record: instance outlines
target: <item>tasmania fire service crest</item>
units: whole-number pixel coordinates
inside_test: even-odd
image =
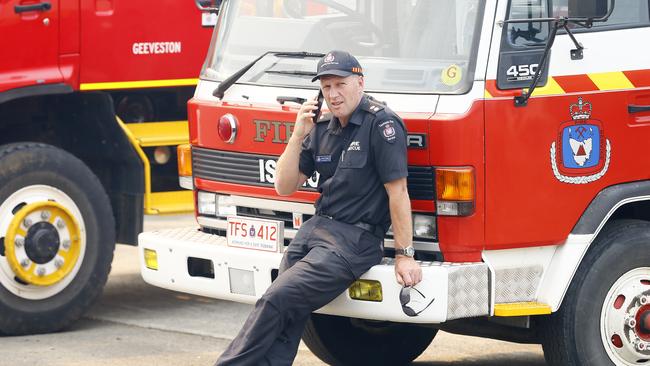
[[[557,140],[551,144],[550,153],[550,159],[553,172],[556,178],[562,182],[572,184],[585,184],[593,182],[603,177],[606,173],[609,167],[611,155],[611,145],[609,140],[605,138],[603,126],[601,122],[591,117],[593,108],[590,102],[586,102],[580,97],[576,103],[570,105],[569,112],[572,120],[562,123],[559,130]]]

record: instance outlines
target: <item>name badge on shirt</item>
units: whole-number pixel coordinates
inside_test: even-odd
[[[316,158],[316,162],[319,163],[328,163],[332,161],[332,156],[330,155],[317,155]]]

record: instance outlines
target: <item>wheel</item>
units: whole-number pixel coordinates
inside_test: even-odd
[[[0,334],[16,335],[51,332],[62,329],[81,316],[99,296],[109,273],[115,245],[115,225],[109,200],[99,180],[80,160],[66,152],[49,145],[33,143],[24,143],[0,146]]]
[[[420,355],[429,345],[437,333],[437,329],[402,323],[378,322],[350,318],[316,314],[312,314],[303,334],[303,340],[310,350],[323,361],[332,365],[401,365],[409,363]]]
[[[619,220],[608,224],[599,235],[583,260],[566,295],[560,310],[545,319],[542,324],[542,339],[545,358],[550,365],[587,365],[591,366],[612,365],[637,365],[650,361],[650,223],[638,220]]]

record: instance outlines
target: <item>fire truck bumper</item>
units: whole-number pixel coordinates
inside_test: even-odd
[[[282,257],[280,253],[228,247],[225,237],[204,233],[193,227],[141,233],[139,237],[140,266],[143,279],[149,284],[176,291],[214,298],[253,304],[267,289],[276,275]],[[411,302],[406,304],[416,312],[424,309],[419,315],[412,317],[405,315],[399,300],[400,285],[396,282],[392,258],[384,258],[382,263],[371,268],[360,279],[378,281],[381,286],[381,300],[371,301],[352,298],[349,291],[343,293],[330,303],[317,311],[326,314],[387,321],[418,323],[439,323],[454,319],[490,315],[489,270],[485,263],[458,263],[420,262],[423,273],[423,281],[416,286],[424,298],[415,291],[411,291]]]

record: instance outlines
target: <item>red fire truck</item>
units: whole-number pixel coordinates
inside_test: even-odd
[[[143,223],[143,212],[151,214],[192,210],[192,193],[179,189],[174,146],[187,141],[186,103],[193,93],[212,29],[210,14],[204,15],[192,1],[62,0],[11,0],[0,2],[0,48],[3,52],[0,62],[0,334],[20,334],[58,330],[80,317],[99,295],[109,273],[115,242],[135,244]]]
[[[229,0],[222,3],[210,51],[188,111],[191,147],[180,150],[183,185],[194,190],[199,229],[181,229],[140,234],[142,276],[149,284],[180,291],[253,304],[277,276],[282,251],[304,221],[313,215],[318,176],[289,198],[278,196],[273,188],[276,162],[291,133],[299,102],[317,95],[318,85],[311,82],[319,56],[331,49],[345,49],[358,57],[364,68],[366,91],[402,115],[408,130],[409,190],[413,210],[414,244],[425,278],[416,288],[423,294],[409,304],[423,311],[416,317],[407,316],[402,309],[392,263],[394,253],[391,232],[385,237],[385,261],[369,270],[343,294],[313,314],[302,339],[325,362],[337,364],[402,364],[416,358],[430,343],[438,330],[543,345],[546,360],[553,365],[635,365],[650,361],[650,166],[644,150],[650,140],[650,51],[643,43],[650,35],[650,1],[498,0],[301,0],[281,2],[279,9],[249,8],[251,1]]]

